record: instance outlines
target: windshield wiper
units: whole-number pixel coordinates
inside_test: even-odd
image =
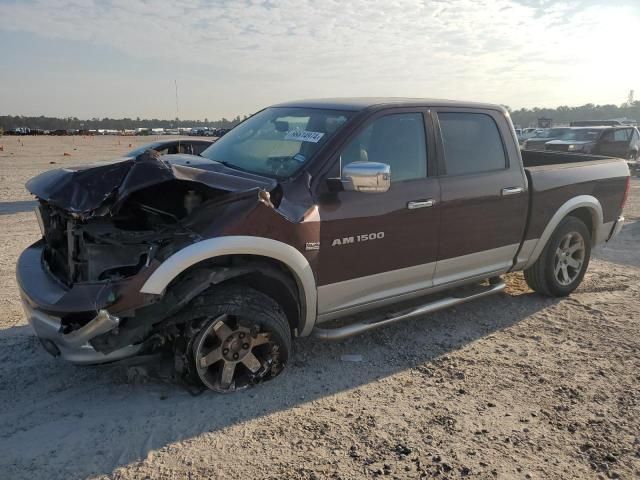
[[[275,179],[279,181],[289,178],[274,174],[272,175],[267,173],[248,170],[233,164],[224,161],[218,160],[211,160],[220,163],[226,167],[232,169],[242,172],[264,177]]]

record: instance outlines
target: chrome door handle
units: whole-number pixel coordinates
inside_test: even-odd
[[[435,201],[434,199],[427,199],[429,200],[411,201],[407,203],[407,208],[411,210],[414,209],[425,208],[434,206],[436,202]]]
[[[515,195],[519,194],[525,191],[523,187],[504,187],[501,192],[502,196]]]

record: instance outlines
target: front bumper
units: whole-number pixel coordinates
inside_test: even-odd
[[[30,306],[28,302],[23,300],[23,305],[27,319],[45,348],[51,355],[58,356],[74,364],[95,364],[106,363],[129,357],[137,354],[141,347],[140,345],[131,345],[107,354],[96,351],[88,342],[94,337],[118,327],[119,319],[111,315],[105,310],[100,310],[94,319],[81,328],[67,334],[61,333],[61,319],[38,310]]]
[[[42,261],[43,242],[39,241],[25,250],[21,255],[17,263],[16,275],[26,316],[28,321],[48,352],[77,364],[96,364],[110,362],[134,355],[140,350],[141,346],[131,345],[107,354],[96,351],[89,343],[91,339],[108,332],[118,327],[119,319],[107,312],[111,290],[103,284],[89,284],[79,285],[69,288],[58,282],[44,267]],[[62,332],[62,318],[70,314],[79,314],[90,315],[90,320],[82,327],[66,334]]]

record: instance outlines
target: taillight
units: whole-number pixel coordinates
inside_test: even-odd
[[[620,209],[621,213],[627,201],[630,192],[631,182],[630,176],[628,176],[626,180],[626,185],[624,194],[622,200]]]

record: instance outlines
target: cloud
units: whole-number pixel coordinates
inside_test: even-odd
[[[36,0],[0,4],[0,30],[28,33],[48,38],[68,40],[115,49],[130,57],[193,65],[193,70],[214,68],[219,78],[272,93],[266,97],[293,95],[383,94],[456,97],[498,101],[503,95],[507,103],[535,103],[540,92],[551,90],[540,103],[554,101],[566,93],[567,85],[589,74],[599,89],[609,81],[612,88],[620,89],[627,79],[617,79],[615,85],[601,57],[610,58],[611,43],[603,47],[603,40],[635,41],[640,15],[633,1],[612,6],[606,1],[498,0],[397,0],[305,1],[291,0],[206,2],[199,0],[112,0],[108,2],[84,0]],[[628,77],[640,77],[639,67],[626,65]],[[615,61],[622,61],[622,54],[613,54]]]

